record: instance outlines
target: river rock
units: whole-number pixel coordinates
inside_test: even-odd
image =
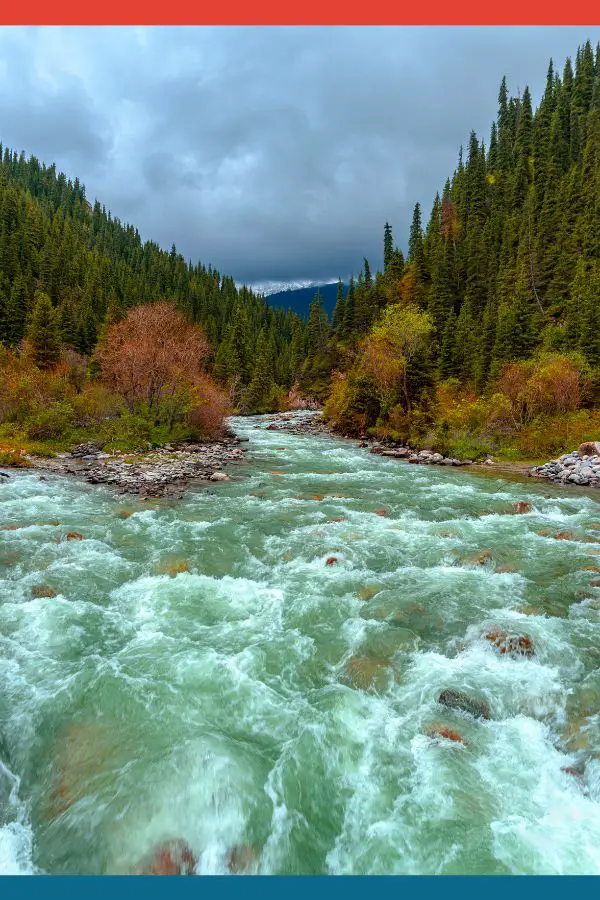
[[[214,472],[210,477],[210,481],[214,482],[221,481],[230,481],[230,476],[225,473],[221,472]]]
[[[141,869],[141,875],[193,875],[197,865],[197,859],[186,841],[182,839],[176,839],[163,842],[155,849],[150,859]]]
[[[389,662],[385,659],[372,656],[366,656],[364,657],[353,657],[348,661],[344,678],[344,682],[350,686],[363,690],[375,689],[380,691],[385,690],[388,680],[388,676]]]
[[[445,726],[437,724],[430,724],[425,727],[424,732],[427,736],[434,739],[439,738],[466,745],[467,741],[456,731]]]
[[[77,532],[68,532],[66,535],[66,540],[69,541],[80,541],[84,540],[84,536]]]
[[[552,460],[541,466],[532,467],[529,474],[534,477],[547,479],[553,482],[568,485],[572,484],[587,487],[600,487],[600,445],[596,442],[590,442],[580,445],[579,449],[568,454],[564,454],[556,460]]]
[[[485,567],[491,565],[493,561],[493,557],[490,550],[485,549],[461,556],[459,562],[462,566],[477,567]]]
[[[515,514],[526,514],[531,512],[532,508],[531,504],[525,501],[513,501],[513,506]]]
[[[90,442],[82,444],[73,447],[70,454],[72,458],[92,457],[101,452],[103,445],[97,442]]]
[[[398,458],[403,459],[409,456],[410,452],[409,448],[405,447],[398,448],[387,450],[380,451],[380,455],[385,457]]]
[[[504,631],[495,630],[484,634],[484,639],[490,643],[502,655],[508,655],[514,658],[522,657],[529,658],[533,657],[534,651],[531,639],[525,635],[510,634]]]
[[[337,564],[338,560],[336,556],[331,556],[326,559],[325,565],[328,566],[332,566],[336,564]]]
[[[438,703],[454,709],[458,709],[468,713],[476,718],[490,719],[490,711],[488,703],[483,700],[479,700],[462,691],[451,689],[444,689],[440,694],[438,698]]]
[[[227,859],[227,867],[232,874],[237,874],[248,873],[256,869],[257,861],[257,854],[255,848],[248,844],[241,844],[233,847],[229,852]]]
[[[31,590],[32,597],[37,598],[52,598],[57,596],[57,592],[52,588],[47,585],[34,585]]]

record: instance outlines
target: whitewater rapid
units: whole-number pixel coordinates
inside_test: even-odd
[[[136,500],[65,478],[12,471],[0,488],[0,873],[119,873],[131,871],[163,839],[183,838],[198,858],[198,873],[225,873],[231,847],[252,846],[256,872],[283,874],[426,874],[487,873],[600,874],[600,654],[599,627],[600,505],[592,494],[398,462],[364,453],[345,441],[267,431],[264,418],[233,420],[237,433],[249,438],[247,457],[231,482],[191,490],[183,501]],[[436,703],[444,688],[466,691],[490,704],[490,720],[480,720]],[[483,635],[496,629],[529,636],[535,652],[531,658],[501,655]],[[427,737],[432,722],[459,732],[465,743]],[[532,512],[515,516],[512,503],[530,502]]]

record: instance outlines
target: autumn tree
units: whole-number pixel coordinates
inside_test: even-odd
[[[199,327],[188,323],[172,304],[164,301],[133,308],[123,320],[108,327],[104,344],[97,353],[102,378],[106,385],[124,398],[130,410],[147,409],[157,424],[162,423],[171,429],[176,422],[193,415],[196,408],[203,405],[207,386],[216,390],[207,378],[204,368],[210,350],[207,340]]]
[[[412,403],[409,388],[408,373],[411,362],[426,344],[432,329],[432,322],[430,316],[419,309],[416,305],[402,306],[396,304],[386,308],[380,321],[373,328],[362,344],[362,359],[364,368],[374,377],[381,395],[382,412],[388,412],[399,393],[406,411],[410,412]]]

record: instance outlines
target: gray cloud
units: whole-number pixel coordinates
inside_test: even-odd
[[[550,55],[560,67],[584,39],[600,40],[599,27],[459,28],[252,28],[0,28],[0,140],[50,162],[86,183],[89,199],[99,198],[112,212],[167,248],[174,242],[186,257],[210,263],[239,280],[252,281],[334,277],[358,270],[365,254],[374,266],[380,265],[383,223],[391,221],[397,241],[405,246],[412,207],[419,200],[427,215],[434,195],[455,167],[459,144],[465,144],[472,127],[487,140],[503,73],[514,93],[529,84],[536,100],[542,91]]]

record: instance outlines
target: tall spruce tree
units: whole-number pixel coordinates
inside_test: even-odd
[[[48,369],[58,362],[61,350],[61,335],[58,315],[48,295],[42,292],[37,292],[34,299],[34,304],[30,322],[27,331],[27,337],[32,347],[34,359],[39,368]]]

